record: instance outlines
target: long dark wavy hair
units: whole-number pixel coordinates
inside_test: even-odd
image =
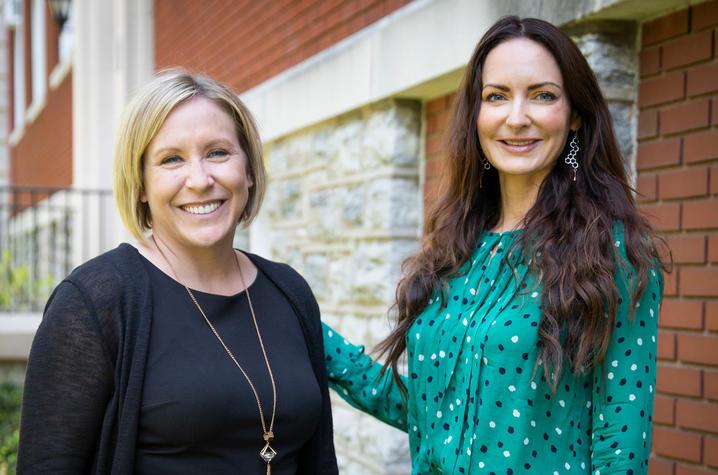
[[[481,161],[481,149],[476,126],[481,105],[482,73],[487,54],[500,43],[517,38],[527,38],[541,45],[551,53],[559,67],[572,111],[582,119],[577,133],[580,149],[577,159],[580,165],[577,180],[573,181],[573,170],[559,159],[539,188],[536,202],[520,224],[524,231],[516,245],[542,286],[541,306],[542,315],[539,327],[539,358],[543,360],[543,375],[554,390],[566,365],[575,373],[584,373],[602,361],[611,337],[619,302],[619,293],[614,279],[617,263],[611,228],[616,221],[623,224],[627,257],[633,268],[631,281],[632,309],[646,286],[649,271],[661,262],[654,233],[647,221],[638,212],[614,133],[610,113],[595,76],[581,52],[565,33],[542,19],[510,17],[501,18],[486,32],[473,53],[456,98],[446,163],[437,199],[428,211],[420,251],[403,262],[403,274],[396,291],[397,327],[376,349],[387,358],[384,370],[390,367],[401,389],[407,394],[397,371],[398,361],[405,350],[407,333],[416,318],[425,308],[432,293],[440,290],[444,302],[446,284],[470,257],[480,236],[497,225],[501,214],[500,184],[495,169],[484,172]],[[566,156],[568,142],[560,155]]]

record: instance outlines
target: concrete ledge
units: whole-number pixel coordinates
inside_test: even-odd
[[[0,314],[0,362],[11,362],[26,361],[29,353],[33,338],[42,318],[42,313],[13,313],[11,314]]]

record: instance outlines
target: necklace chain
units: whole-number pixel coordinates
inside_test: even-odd
[[[189,287],[180,281],[176,271],[159,246],[153,234],[152,238],[155,245],[174,275],[175,279],[185,288],[190,298],[201,314],[212,332],[227,354],[243,375],[251,389],[255,398],[259,412],[265,446],[260,452],[260,456],[267,464],[267,474],[271,474],[270,462],[276,456],[276,452],[269,444],[274,438],[273,428],[275,420],[277,396],[275,380],[259,328],[255,312],[253,307],[249,289],[245,282],[237,254],[233,250],[241,282],[247,296],[248,304],[266,367],[270,378],[272,389],[272,412],[268,428],[266,423],[262,404],[255,386],[249,376],[238,361],[207,316]]]

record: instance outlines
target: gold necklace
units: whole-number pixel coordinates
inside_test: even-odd
[[[268,429],[265,420],[263,408],[257,391],[253,383],[232,352],[225,343],[205,313],[192,292],[189,287],[180,282],[176,271],[159,246],[153,234],[152,238],[155,245],[174,275],[176,281],[183,285],[193,302],[203,317],[205,321],[227,354],[241,372],[249,385],[254,395],[259,412],[263,433],[264,446],[259,453],[260,458],[266,462],[267,466],[266,474],[271,475],[271,462],[277,454],[276,450],[272,448],[270,444],[274,438],[273,428],[276,414],[276,403],[277,399],[275,382],[272,371],[259,329],[256,317],[251,300],[249,289],[246,285],[236,252],[234,254],[241,281],[246,293],[248,302],[254,325],[264,359],[270,378],[272,389],[273,402],[271,418]]]

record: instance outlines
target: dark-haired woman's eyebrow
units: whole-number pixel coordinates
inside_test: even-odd
[[[562,90],[562,87],[558,84],[554,82],[550,81],[546,81],[539,83],[533,84],[528,87],[528,90],[538,89],[543,88],[547,86],[553,86],[559,89],[560,90]]]
[[[483,86],[482,90],[483,90],[490,87],[493,88],[506,92],[507,92],[511,91],[509,87],[504,85],[492,83],[488,83]]]

